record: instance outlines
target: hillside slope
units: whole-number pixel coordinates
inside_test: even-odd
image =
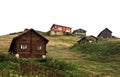
[[[118,56],[112,56],[114,57],[114,61],[110,61],[112,60],[105,62],[99,61],[99,59],[93,59],[94,57],[91,59],[90,55],[86,53],[80,52],[84,49],[80,50],[79,51],[79,47],[77,50],[69,48],[72,46],[80,39],[78,37],[70,36],[50,36],[44,35],[49,41],[49,43],[47,45],[47,52],[48,50],[47,57],[50,58],[51,58],[59,60],[66,62],[70,64],[73,64],[76,69],[80,71],[77,72],[83,72],[81,73],[88,75],[83,77],[118,77],[120,76],[119,71],[120,73],[120,63],[118,59],[120,59]],[[10,45],[12,38],[13,38],[19,34],[11,34],[13,35],[8,35],[0,36],[0,52],[1,54],[5,53],[3,54],[8,54],[9,45]],[[111,40],[114,41],[118,41],[116,42],[120,41],[120,39],[115,39],[117,40]],[[50,66],[54,68],[55,66]],[[56,65],[53,61],[53,65],[55,64]],[[67,70],[66,70],[67,72],[70,68]],[[74,73],[75,74],[76,74],[75,70]],[[75,76],[74,74],[73,77]],[[93,48],[94,50],[94,47]]]

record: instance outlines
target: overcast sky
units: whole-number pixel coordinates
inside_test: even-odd
[[[73,30],[80,28],[81,28],[87,31],[87,35],[92,35],[97,36],[103,29],[107,27],[108,28],[112,31],[114,36],[116,36],[120,37],[120,28],[119,30],[120,24],[120,0],[0,0],[0,35],[3,35],[8,34],[14,32],[22,31],[26,28],[31,28],[45,32],[49,30],[53,23],[65,26],[72,27],[72,31]]]

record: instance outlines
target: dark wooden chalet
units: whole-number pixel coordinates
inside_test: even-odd
[[[77,35],[75,36],[85,37],[86,35],[86,30],[80,29],[76,29],[78,30],[74,30],[72,34]]]
[[[71,33],[72,29],[72,28],[60,25],[55,24],[54,23],[50,29],[50,35],[64,35],[65,31],[67,33]]]
[[[112,36],[112,31],[111,31],[107,28],[104,29],[104,30],[99,33],[98,38],[111,38]]]
[[[89,42],[88,43],[98,42],[97,41],[98,39],[94,36],[90,35],[92,36],[88,36],[81,38],[78,42],[77,40],[78,44]]]
[[[27,30],[23,33],[14,38],[13,39],[12,41],[8,52],[15,55],[17,58],[45,58],[46,56],[47,51],[46,50],[46,45],[48,42],[48,40],[44,37],[38,33],[34,30],[32,29],[28,29],[30,30]]]

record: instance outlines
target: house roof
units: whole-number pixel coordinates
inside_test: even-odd
[[[98,38],[92,35],[91,35],[86,37],[89,39],[89,38],[93,38],[97,39]]]
[[[41,37],[47,41],[48,41],[45,37],[39,34],[38,32],[31,28],[32,29],[25,30],[24,32],[17,36],[12,39],[14,39],[18,38],[24,34],[30,31],[32,31],[36,33],[37,35]]]
[[[79,28],[81,29],[77,29],[73,31],[73,33],[76,32],[88,32],[86,30]]]
[[[68,28],[73,29],[70,27],[63,26],[61,25],[53,24],[51,28],[51,30],[54,26],[58,26]]]
[[[107,28],[104,29],[104,30],[99,33],[98,37],[105,31],[109,31],[111,33],[113,32]]]
[[[13,38],[8,52],[10,52],[13,48],[13,47],[15,44],[16,39],[23,35],[24,34],[30,31],[33,31],[34,32],[39,36],[46,40],[46,42],[49,42],[49,40],[48,40],[37,32],[33,29],[27,29],[29,30],[25,30],[24,32],[17,36]]]
[[[112,31],[107,28],[106,28],[102,31],[106,30],[112,33]]]
[[[85,41],[89,40],[92,40],[97,41],[98,40],[95,36],[91,35],[89,36],[87,36],[82,38],[78,41],[76,42],[82,42],[80,41],[87,40]]]

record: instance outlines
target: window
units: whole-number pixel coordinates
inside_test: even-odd
[[[43,48],[41,46],[37,46],[37,50],[41,50]]]
[[[27,45],[21,44],[21,50],[26,50],[27,49]]]
[[[59,27],[58,30],[61,31],[62,31],[62,27]]]
[[[91,40],[89,40],[89,43],[93,43],[93,41]]]

